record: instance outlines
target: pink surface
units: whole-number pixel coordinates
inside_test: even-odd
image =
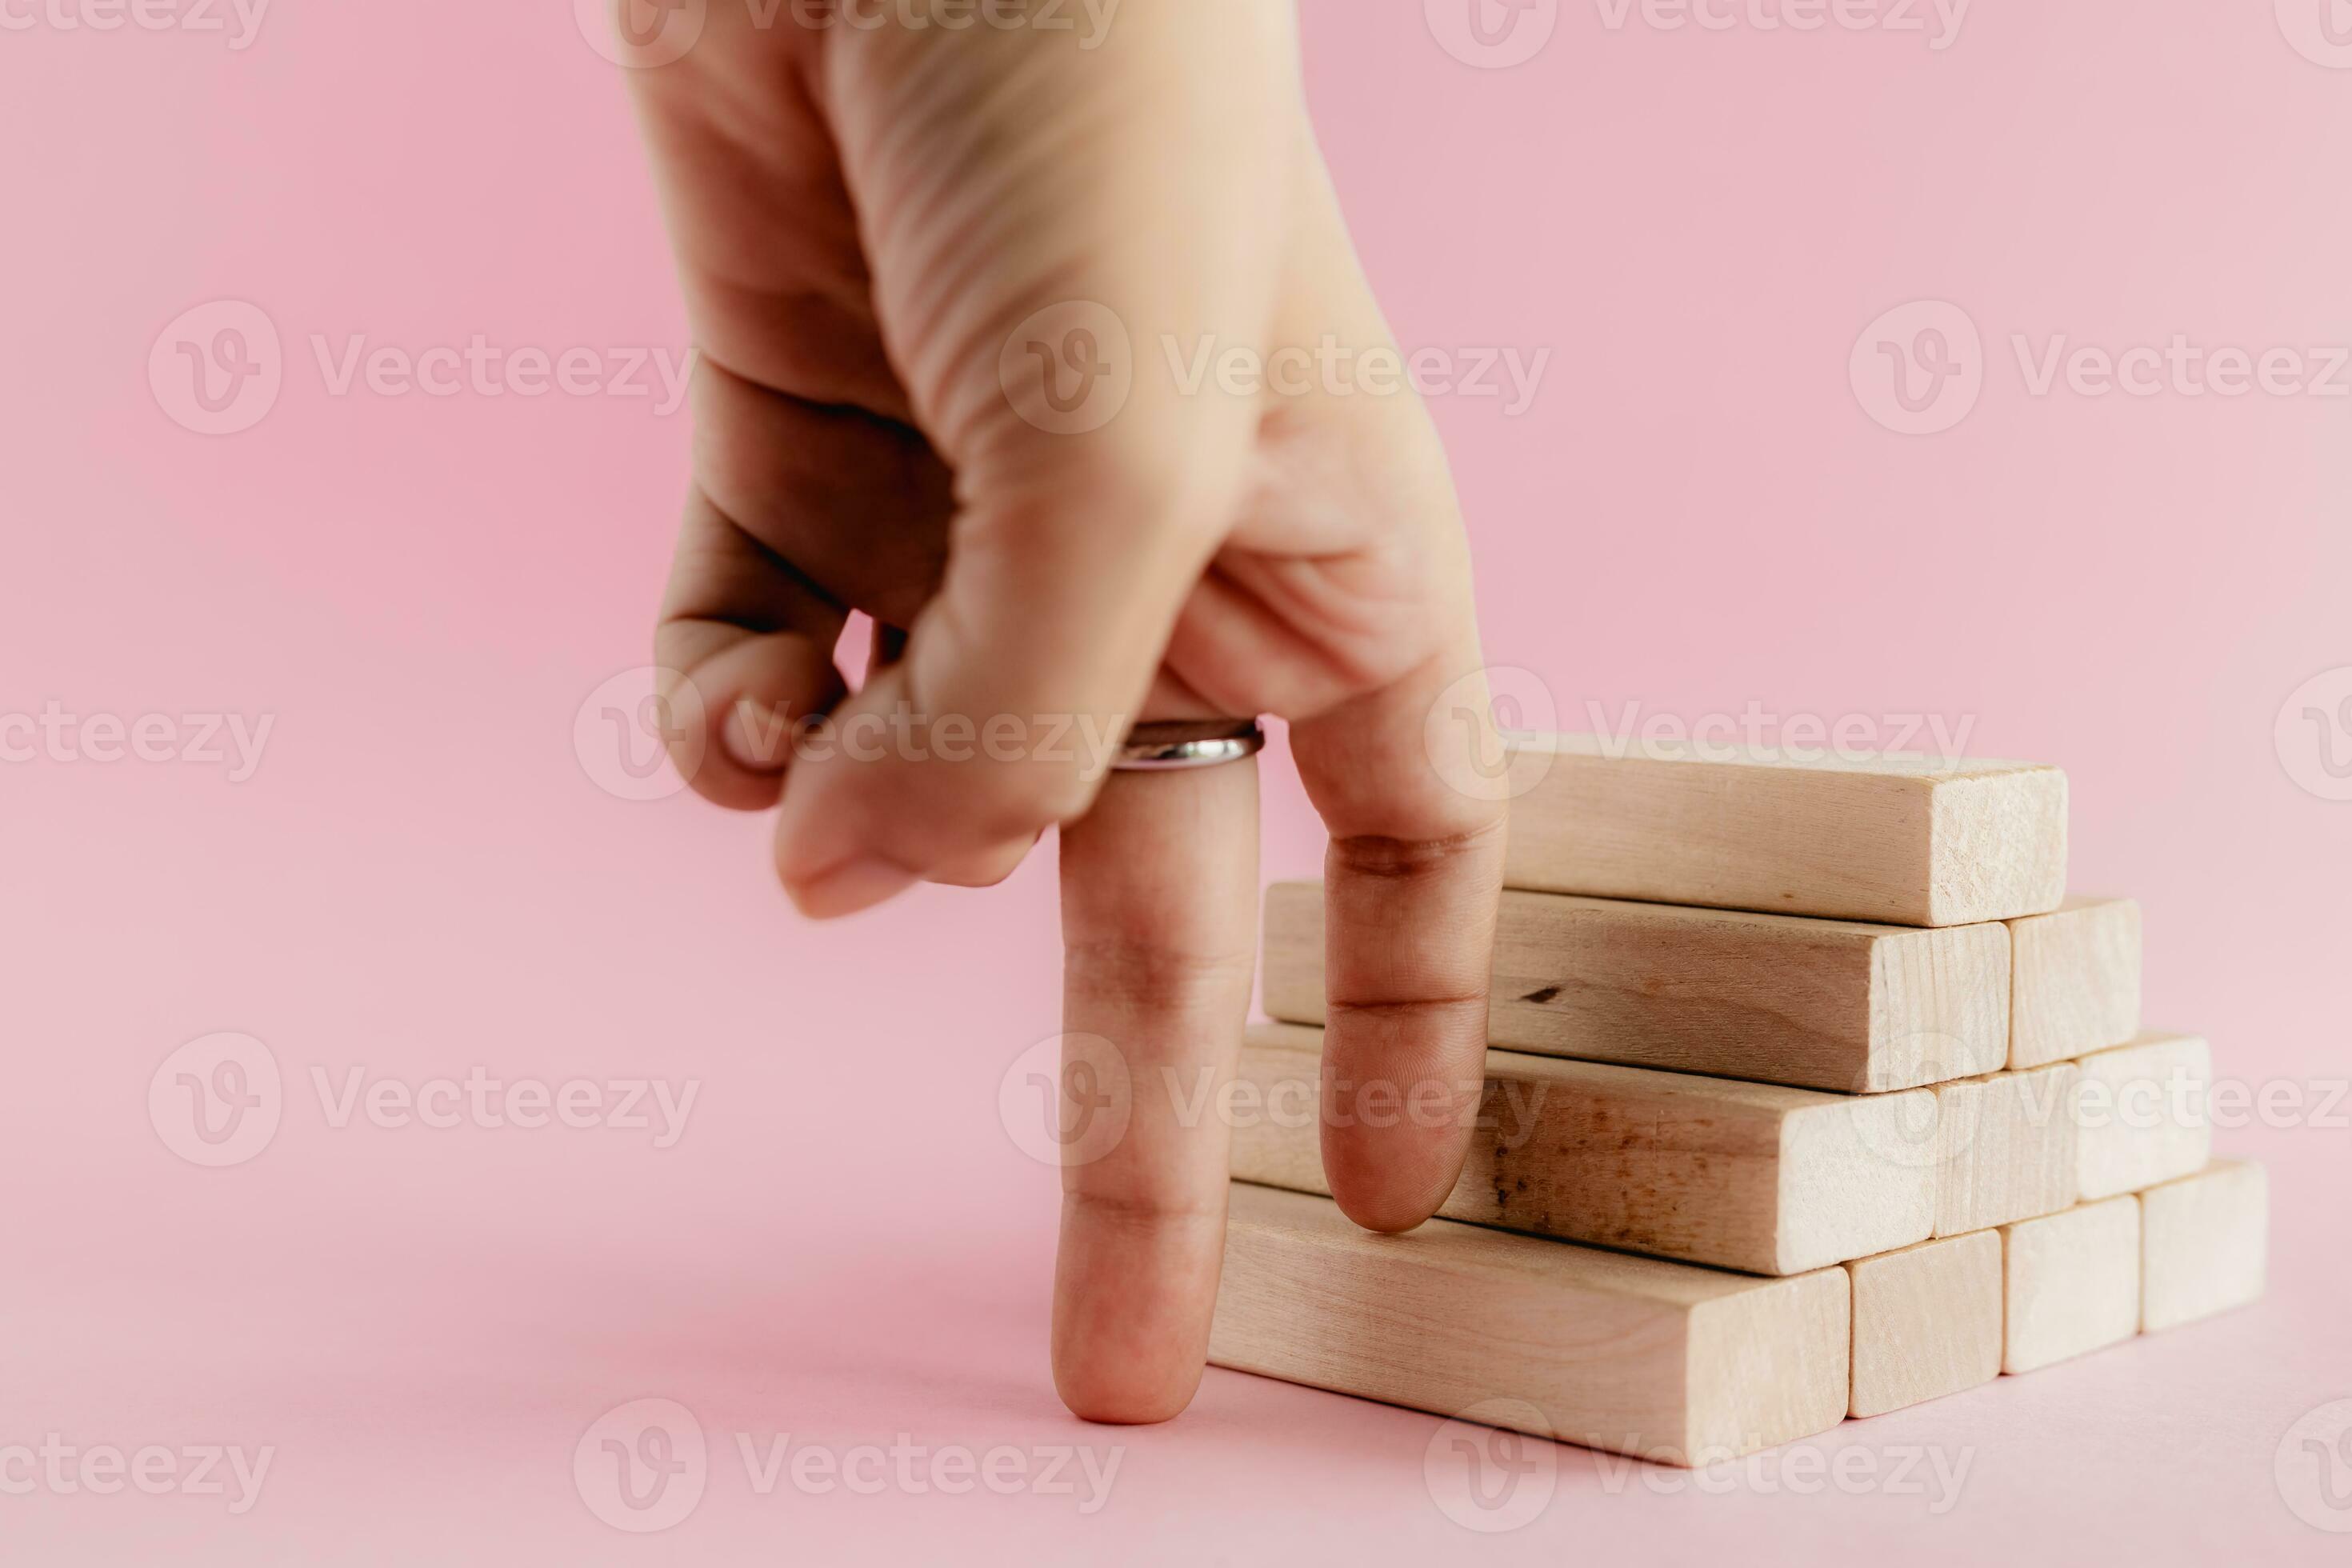
[[[1436,1420],[1217,1372],[1179,1424],[1115,1432],[1066,1418],[1045,1375],[1055,1178],[1009,1139],[994,1108],[1006,1065],[1057,1028],[1051,858],[993,895],[928,892],[840,928],[798,924],[770,881],[762,824],[635,788],[574,731],[593,691],[644,661],[688,435],[648,369],[646,396],[519,391],[507,368],[441,396],[332,386],[351,347],[588,349],[578,387],[682,346],[681,314],[620,85],[559,3],[502,7],[268,6],[247,44],[234,6],[141,8],[226,30],[100,28],[105,0],[0,5],[0,131],[13,149],[0,351],[0,713],[57,721],[0,731],[0,970],[9,984],[0,1445],[274,1450],[257,1496],[71,1492],[0,1454],[0,1542],[22,1563],[1024,1561],[1638,1560],[1717,1550],[1754,1560],[2048,1561],[2092,1547],[2140,1561],[2341,1561],[2290,1426],[2352,1389],[2345,1235],[2344,1005],[2350,794],[2352,401],[2341,150],[2352,134],[2352,23],[2341,3],[1976,5],[1923,26],[1761,29],[1780,5],[1706,5],[1721,30],[1639,5],[1535,4],[1493,70],[1454,3],[1306,5],[1310,89],[1366,258],[1404,345],[1550,353],[1535,399],[1438,398],[1478,550],[1490,658],[1536,671],[1563,728],[1639,715],[1939,716],[1978,753],[2051,759],[2074,775],[2075,885],[2138,893],[2148,910],[2150,1020],[2210,1032],[2226,1075],[2303,1093],[2305,1110],[2221,1139],[2274,1163],[2274,1285],[2260,1309],[1801,1444],[1853,1469],[1743,1467],[1705,1489],[1560,1449],[1548,1502],[1513,1532],[1469,1536],[1424,1475]],[[414,1089],[475,1071],[503,1081],[698,1084],[683,1129],[403,1125],[341,1107],[353,1070]],[[574,1485],[573,1453],[606,1410],[645,1397],[685,1405],[709,1441],[704,1494],[670,1532],[639,1539],[603,1523]],[[281,1124],[257,1158],[208,1170],[173,1153],[149,1118],[150,1079],[181,1045],[226,1030],[263,1041],[283,1077]],[[252,303],[278,335],[278,399],[246,430],[210,437],[173,382],[167,323],[220,300]],[[1014,1494],[757,1485],[735,1434],[849,1458],[863,1444],[1008,1459]],[[1277,758],[1269,769],[1268,874],[1312,873],[1319,834]],[[2140,357],[2130,393],[2069,358],[2184,339],[2203,371]],[[1041,1488],[1039,1449],[1081,1447],[1110,1471],[1107,1495]],[[2189,392],[2231,348],[2296,391]],[[2352,1443],[2327,1475],[2352,1527]],[[259,758],[202,732],[234,713]],[[1884,342],[1920,377],[1894,393]]]

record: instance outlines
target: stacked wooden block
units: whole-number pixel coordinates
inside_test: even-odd
[[[2204,1101],[2212,1069],[2204,1039],[2140,1027],[2140,910],[2133,901],[2065,897],[2065,775],[2033,764],[1885,758],[1858,763],[1641,745],[1621,752],[1569,736],[1517,742],[1533,785],[1516,800],[1495,964],[1487,1074],[1467,1168],[1437,1219],[1403,1237],[1360,1232],[1328,1199],[1314,1116],[1237,1116],[1232,1216],[1211,1358],[1218,1364],[1451,1415],[1488,1409],[1541,1412],[1542,1435],[1676,1464],[1734,1457],[2058,1362],[2252,1300],[2263,1289],[2267,1190],[2260,1165],[2212,1159]],[[1264,1003],[1276,1023],[1252,1028],[1240,1105],[1317,1105],[1325,991],[1321,889],[1289,883],[1267,895]]]

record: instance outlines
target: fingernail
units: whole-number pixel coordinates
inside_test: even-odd
[[[732,706],[722,727],[721,742],[728,754],[738,765],[752,773],[766,773],[781,772],[789,724],[780,710],[763,710],[749,701],[740,701]]]
[[[803,885],[789,889],[796,907],[811,918],[828,919],[853,914],[879,904],[915,885],[920,879],[915,874],[878,858],[856,858]]]

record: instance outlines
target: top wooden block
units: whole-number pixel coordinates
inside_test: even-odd
[[[1885,754],[1862,761],[1706,742],[1622,742],[1588,736],[1511,736],[1513,796],[1506,882],[1515,889],[1915,926],[1943,926],[2013,919],[2056,910],[2065,890],[2067,781],[2062,770],[2041,764]]]

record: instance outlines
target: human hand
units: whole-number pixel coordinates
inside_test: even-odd
[[[1183,1126],[1175,1090],[1229,1079],[1250,997],[1257,889],[1255,764],[1107,778],[1072,734],[1118,737],[1131,720],[1279,714],[1309,795],[1331,832],[1326,1104],[1367,1084],[1446,1084],[1459,1110],[1477,1101],[1505,806],[1447,784],[1431,741],[1491,750],[1463,528],[1438,439],[1409,385],[1386,395],[1289,376],[1239,392],[1192,368],[1236,349],[1279,369],[1278,350],[1394,350],[1352,251],[1305,113],[1289,0],[1124,0],[1103,36],[975,22],[970,0],[859,4],[856,26],[824,5],[781,7],[715,5],[682,58],[631,73],[698,348],[693,484],[657,641],[658,663],[696,689],[709,731],[679,741],[705,796],[746,810],[779,804],[775,863],[793,900],[821,918],[867,909],[919,880],[983,886],[1008,875],[1047,826],[1060,827],[1067,1032],[1114,1041],[1133,1092],[1127,1133],[1099,1159],[1067,1165],[1053,1349],[1057,1386],[1074,1412],[1113,1422],[1166,1419],[1188,1404],[1200,1378],[1222,1251],[1229,1131],[1216,1117]],[[1426,1219],[1454,1185],[1468,1142],[1467,1115],[1377,1127],[1326,1114],[1323,1156],[1334,1194],[1359,1224],[1394,1231]],[[1068,325],[1107,322],[1132,383],[1106,422],[1060,417],[1044,395],[1091,363]],[[963,747],[794,748],[792,728],[823,713],[845,735],[861,715],[936,737],[949,717],[970,723]],[[852,609],[885,628],[864,689],[848,692],[833,654]],[[1443,697],[1476,717],[1427,723]]]

